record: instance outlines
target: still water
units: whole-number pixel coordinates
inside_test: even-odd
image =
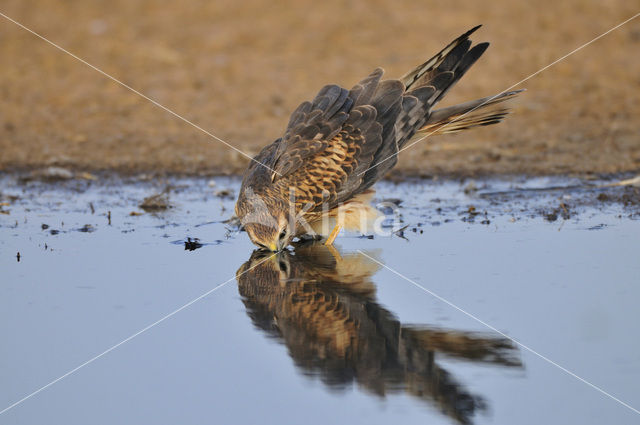
[[[378,186],[378,199],[400,204],[394,236],[369,238],[343,233],[334,249],[305,244],[276,256],[255,251],[246,235],[228,223],[239,184],[236,179],[172,179],[166,182],[145,182],[106,178],[98,182],[21,183],[6,175],[1,181],[0,248],[0,411],[0,424],[177,424],[267,424],[387,423],[567,424],[640,423],[640,354],[638,302],[640,298],[640,216],[623,189],[583,189],[581,181],[545,179],[387,183]],[[139,206],[144,198],[165,190],[172,208],[145,213]],[[72,370],[70,374],[16,405],[19,401]],[[535,189],[562,185],[570,189],[549,191]]]

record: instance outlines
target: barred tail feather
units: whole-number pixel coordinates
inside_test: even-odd
[[[470,43],[467,44],[468,40],[469,36],[482,26],[481,25],[477,25],[453,41],[437,54],[425,62],[419,65],[400,78],[400,80],[405,86],[407,90],[418,87],[420,80],[424,80],[425,74],[430,74],[439,66],[440,66],[447,56],[460,45],[466,44],[466,50],[468,50]]]
[[[434,135],[453,133],[480,126],[484,126],[499,123],[511,112],[509,108],[504,105],[504,102],[512,99],[524,90],[518,90],[503,93],[496,96],[487,97],[471,101],[445,108],[434,110],[430,115],[425,125],[418,130],[412,139],[423,138],[427,136]]]

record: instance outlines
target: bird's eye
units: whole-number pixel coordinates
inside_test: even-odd
[[[281,240],[285,238],[286,236],[286,230],[282,230],[279,235],[279,239]]]

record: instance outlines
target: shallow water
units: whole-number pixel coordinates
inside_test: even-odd
[[[526,179],[434,182],[384,183],[378,186],[378,199],[399,198],[404,230],[390,237],[363,238],[350,234],[340,236],[335,250],[307,245],[274,257],[256,252],[246,236],[224,222],[232,213],[238,180],[218,178],[212,188],[205,179],[177,179],[155,183],[106,178],[99,182],[19,183],[12,177],[3,177],[0,222],[0,336],[0,411],[99,355],[96,359],[0,415],[0,424],[173,423],[414,423],[631,423],[640,421],[635,412],[558,367],[562,367],[632,407],[640,409],[640,350],[637,301],[640,296],[640,224],[637,205],[614,202],[629,195],[629,189],[583,189],[584,182],[566,179]],[[143,198],[166,189],[173,207],[165,211],[135,215]],[[564,190],[530,190],[553,186],[574,186]],[[100,355],[132,335],[136,336]]]

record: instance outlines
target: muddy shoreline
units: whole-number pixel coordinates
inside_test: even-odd
[[[592,210],[603,212],[613,207],[618,218],[640,219],[640,176],[628,173],[604,176],[528,176],[522,175],[469,177],[465,176],[424,178],[406,175],[394,175],[378,183],[374,188],[378,188],[374,203],[385,201],[384,194],[396,190],[404,194],[395,200],[402,207],[411,204],[421,213],[410,230],[415,232],[425,224],[439,225],[452,220],[488,224],[493,218],[507,215],[516,220],[540,218],[547,222],[564,221],[579,218],[582,212]],[[163,213],[174,208],[174,199],[181,197],[184,192],[226,203],[227,219],[233,215],[233,207],[241,179],[239,176],[221,176],[162,174],[121,174],[110,172],[73,172],[67,169],[52,168],[19,173],[0,173],[0,200],[5,218],[10,218],[12,206],[37,199],[41,193],[69,193],[72,199],[87,193],[103,193],[94,202],[105,202],[101,197],[118,198],[119,191],[130,192],[133,188],[139,193],[136,199],[122,195],[121,201],[130,204],[134,215]],[[61,195],[60,201],[52,209],[65,204],[66,195]]]
[[[44,166],[26,165],[14,165],[0,170],[0,177],[13,177],[19,180],[28,181],[42,181],[49,182],[69,180],[94,180],[94,178],[116,178],[139,180],[143,181],[156,179],[229,177],[242,178],[244,171],[244,166],[231,169],[185,169],[181,170],[165,169],[157,167],[147,168],[130,167],[100,168],[48,165]],[[517,178],[536,178],[540,177],[559,178],[578,178],[586,181],[595,180],[621,180],[631,178],[640,174],[640,167],[624,170],[618,170],[613,166],[614,171],[605,171],[599,172],[590,170],[567,172],[541,169],[536,172],[518,172],[518,170],[503,171],[487,170],[455,170],[441,171],[425,169],[407,169],[400,167],[395,167],[381,180],[396,183],[419,181],[459,180],[470,179],[489,179],[493,178],[507,180]]]

